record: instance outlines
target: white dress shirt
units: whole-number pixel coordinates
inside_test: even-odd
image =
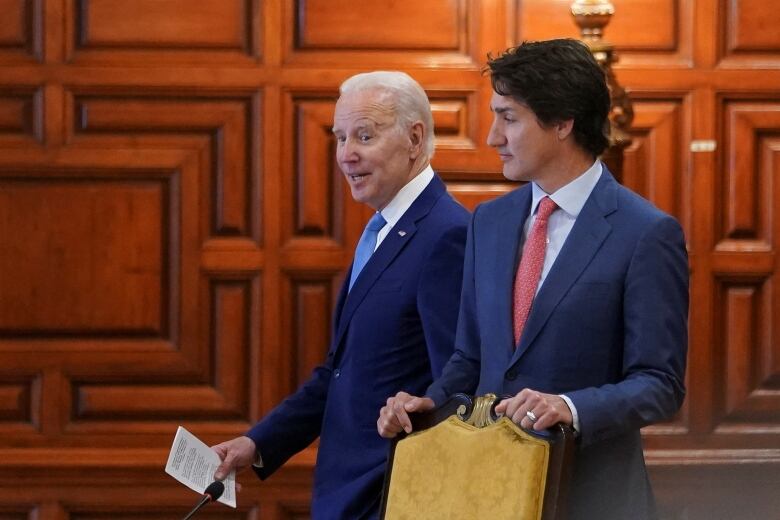
[[[548,238],[540,281],[537,287],[537,294],[569,235],[579,214],[597,183],[602,174],[602,163],[597,159],[591,167],[575,179],[551,194],[546,193],[536,183],[532,183],[532,201],[530,215],[526,220],[523,231],[523,241],[527,240],[532,225],[535,220],[539,203],[543,197],[548,196],[556,203],[559,209],[553,212],[549,217],[547,230]],[[578,413],[572,401],[565,395],[560,395],[568,405],[572,413],[574,430],[578,432],[580,427]]]
[[[384,227],[380,229],[377,235],[377,240],[374,252],[395,225],[418,197],[428,185],[434,177],[434,173],[431,166],[429,165],[418,174],[404,186],[403,186],[393,198],[380,212],[386,223]]]

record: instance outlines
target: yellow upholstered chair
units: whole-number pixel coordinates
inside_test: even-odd
[[[434,411],[412,416],[413,434],[399,436],[392,444],[387,470],[381,511],[383,520],[510,520],[562,520],[565,516],[566,487],[570,476],[573,435],[571,428],[559,425],[541,434],[524,430],[506,418],[497,419],[493,411],[497,396],[491,395],[474,399],[458,393]]]

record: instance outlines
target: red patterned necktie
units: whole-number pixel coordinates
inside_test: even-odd
[[[549,216],[559,207],[548,196],[541,199],[534,223],[524,246],[520,262],[516,275],[514,285],[514,295],[513,318],[515,347],[519,343],[540,280],[545,257],[547,238],[547,228]]]

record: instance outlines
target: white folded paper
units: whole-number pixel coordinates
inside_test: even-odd
[[[166,466],[165,471],[175,479],[197,492],[202,494],[207,486],[212,482],[214,473],[221,462],[216,452],[184,428],[179,426],[176,433]],[[224,492],[218,501],[236,509],[235,478],[235,471],[232,471],[223,481],[225,488]]]

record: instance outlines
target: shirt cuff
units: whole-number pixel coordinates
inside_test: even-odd
[[[258,468],[262,468],[264,467],[263,460],[261,454],[259,450],[257,450],[256,453],[255,461],[253,462],[252,466]]]
[[[563,399],[569,408],[571,412],[573,421],[572,426],[576,434],[579,434],[580,430],[580,425],[577,410],[570,398],[565,395],[560,394],[559,396]]]

